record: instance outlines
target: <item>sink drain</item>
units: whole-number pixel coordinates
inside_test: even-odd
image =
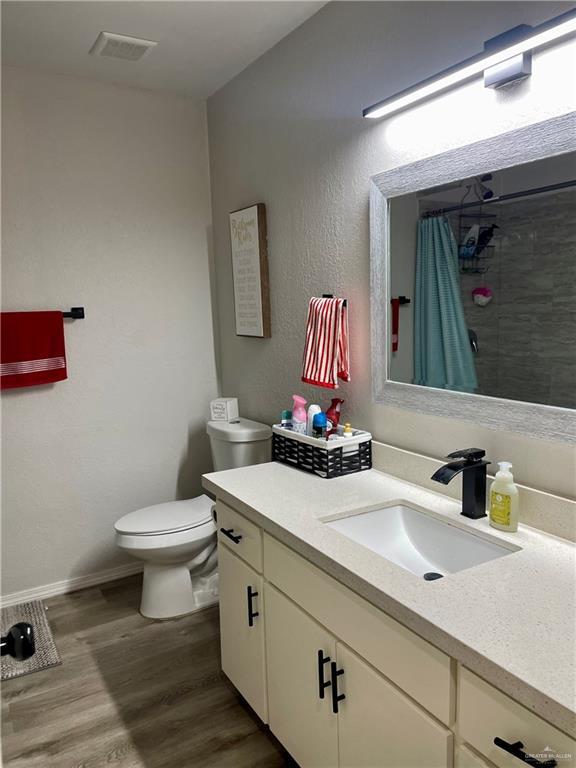
[[[443,577],[443,574],[442,574],[435,572],[428,572],[423,575],[424,580],[429,581],[431,581],[439,579]]]

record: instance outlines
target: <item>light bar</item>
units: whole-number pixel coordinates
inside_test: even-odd
[[[367,118],[380,118],[402,110],[413,104],[426,99],[455,85],[473,78],[488,69],[527,52],[532,51],[576,32],[576,12],[570,11],[534,29],[531,34],[523,39],[496,52],[488,54],[484,52],[468,59],[461,63],[443,71],[397,94],[363,110],[363,116]]]

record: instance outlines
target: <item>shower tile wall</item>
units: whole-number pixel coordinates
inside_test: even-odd
[[[475,356],[480,394],[572,408],[576,408],[576,191],[566,190],[543,197],[536,197],[493,206],[489,212],[497,211],[498,233],[489,263],[491,268],[485,275],[461,274],[461,285],[464,309],[468,324],[478,335],[479,353]],[[474,304],[471,294],[473,288],[487,284],[495,293],[492,302],[483,308]]]

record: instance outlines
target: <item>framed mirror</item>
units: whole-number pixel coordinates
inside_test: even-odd
[[[576,113],[571,113],[385,172],[371,179],[371,305],[373,396],[376,403],[470,421],[486,426],[566,442],[576,442]]]

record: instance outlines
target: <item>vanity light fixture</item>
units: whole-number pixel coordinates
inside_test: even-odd
[[[520,25],[484,43],[484,51],[436,74],[402,91],[363,110],[363,116],[367,118],[380,118],[402,110],[431,96],[483,73],[485,86],[497,88],[531,74],[531,52],[576,32],[576,11],[570,11],[536,27]]]

